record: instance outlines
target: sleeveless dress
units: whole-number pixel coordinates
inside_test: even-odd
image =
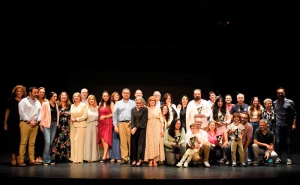
[[[56,162],[68,162],[70,157],[71,157],[70,140],[70,123],[69,125],[70,117],[70,108],[66,108],[64,109],[61,107],[59,107],[59,115],[60,113],[59,120],[59,125],[60,125],[57,129],[56,135],[54,139],[54,141],[52,145],[52,155],[55,159]]]
[[[112,145],[112,140],[113,122],[112,117],[111,117],[109,118],[108,118],[101,120],[100,119],[98,121],[98,143],[100,147],[103,147],[103,143],[101,141],[103,137],[108,144],[110,149]],[[107,107],[101,107],[98,109],[99,113],[99,119],[101,116],[103,116],[108,115],[112,113],[111,109]]]
[[[164,161],[165,159],[164,147],[163,142],[163,137],[160,136],[162,126],[161,117],[161,109],[156,107],[153,111],[148,111],[148,119],[146,131],[146,141],[145,154],[144,161],[148,161],[150,159],[156,158],[157,161]]]

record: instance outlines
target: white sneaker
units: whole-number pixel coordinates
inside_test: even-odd
[[[232,164],[232,167],[236,167],[237,165],[234,161]]]
[[[278,157],[275,162],[276,164],[280,164],[281,163],[281,159]]]
[[[242,167],[246,167],[247,166],[246,163],[241,163],[240,166]]]
[[[186,161],[183,165],[183,167],[187,168],[188,167],[188,163]]]
[[[180,162],[175,165],[178,167],[182,167],[182,163]]]
[[[204,165],[207,167],[210,167],[210,163],[209,165],[208,161],[204,161]]]
[[[291,165],[292,164],[292,160],[289,158],[288,158],[286,163],[287,165]]]
[[[230,165],[230,161],[229,160],[224,164],[229,165]]]

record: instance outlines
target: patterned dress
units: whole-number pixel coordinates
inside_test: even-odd
[[[161,137],[161,133],[163,125],[163,124],[161,120],[161,112],[160,108],[155,107],[155,108],[152,112],[149,108],[148,113],[148,119],[146,131],[146,141],[145,156],[144,160],[147,161],[156,158],[157,161],[164,161],[165,159],[164,146],[163,141],[163,137]]]
[[[274,109],[273,108],[269,114],[267,110],[268,109],[263,109],[262,114],[262,118],[267,120],[267,124],[269,125],[267,125],[269,130],[273,132],[275,135],[276,118],[276,114]]]
[[[62,109],[62,107],[59,107],[59,115],[60,113],[59,120],[59,126],[57,129],[56,135],[52,146],[52,157],[54,157],[56,162],[68,162],[69,159],[71,155],[70,144],[70,127],[69,123],[70,117],[70,108]]]

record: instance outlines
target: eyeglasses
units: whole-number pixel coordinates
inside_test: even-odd
[[[248,119],[248,117],[240,117],[243,119]]]

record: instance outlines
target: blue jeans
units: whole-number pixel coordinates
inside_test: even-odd
[[[275,128],[276,134],[276,147],[275,149],[278,156],[281,160],[282,154],[282,145],[285,144],[286,144],[286,150],[287,158],[290,158],[291,160],[291,143],[292,131],[292,127],[290,126],[277,126],[276,124],[276,130]]]
[[[255,131],[256,130],[260,128],[259,126],[259,122],[249,122],[252,126],[253,127],[253,131],[252,138],[251,138],[249,146],[248,145],[247,151],[248,159],[249,159],[253,160],[254,158],[254,156],[252,148],[253,142],[253,138]]]
[[[51,146],[55,136],[57,128],[56,121],[51,121],[51,123],[50,128],[48,128],[44,127],[44,138],[45,142],[44,144],[43,159],[43,163],[50,163],[51,161]]]

